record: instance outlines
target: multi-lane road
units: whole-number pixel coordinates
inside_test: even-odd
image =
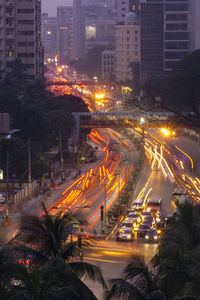
[[[84,230],[87,234],[100,233],[102,229],[102,224],[100,220],[100,206],[104,205],[104,213],[108,211],[117,200],[120,192],[126,184],[130,175],[134,170],[136,156],[135,145],[126,137],[111,129],[104,129],[100,130],[92,130],[89,136],[91,144],[98,147],[98,162],[89,165],[85,165],[80,176],[76,178],[72,184],[66,185],[59,198],[48,209],[53,215],[60,211],[64,214],[68,210],[79,213],[87,221]],[[138,197],[144,197],[148,194],[162,198],[162,207],[166,214],[172,214],[171,197],[173,190],[177,187],[189,196],[193,198],[195,202],[199,202],[200,186],[198,163],[199,158],[197,148],[200,148],[195,141],[191,141],[186,137],[170,135],[166,136],[159,130],[151,130],[145,131],[137,128],[129,121],[129,129],[127,129],[130,133],[141,138],[144,145],[147,159],[141,171],[137,186],[133,195],[133,200]],[[142,241],[137,240],[133,242],[116,242],[111,235],[111,240],[106,240],[96,241],[94,246],[89,252],[85,253],[85,260],[96,264],[102,267],[105,278],[113,277],[113,275],[118,276],[132,253],[143,254],[148,261],[150,260],[155,253],[157,245],[145,243]],[[92,284],[92,287],[101,300],[100,294],[103,293],[97,285]],[[89,89],[85,86],[85,92],[90,93]],[[56,93],[59,93],[59,88],[56,88]],[[111,107],[108,102],[107,109]],[[76,94],[76,90],[72,91]]]

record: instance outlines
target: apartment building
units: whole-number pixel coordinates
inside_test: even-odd
[[[136,62],[140,62],[140,28],[139,19],[135,12],[129,12],[125,17],[124,22],[116,25],[116,40],[115,51],[116,55],[115,66],[116,80],[125,82],[129,80],[134,80],[133,75],[130,66],[131,63]]]
[[[20,59],[25,68],[27,77],[31,79],[40,79],[43,75],[43,52],[41,40],[41,0],[0,0],[0,67],[1,77],[4,77],[9,70],[12,64],[16,59]]]

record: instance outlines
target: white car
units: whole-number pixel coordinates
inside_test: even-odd
[[[125,241],[129,241],[133,240],[134,235],[133,234],[132,230],[130,229],[126,229],[122,231],[117,233],[116,236],[116,240],[119,241],[123,241],[121,240]]]

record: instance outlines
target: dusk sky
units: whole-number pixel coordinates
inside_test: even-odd
[[[72,5],[73,0],[42,0],[42,12],[48,12],[50,16],[56,16],[56,10],[57,6],[62,5]]]

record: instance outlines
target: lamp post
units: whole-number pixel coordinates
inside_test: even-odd
[[[62,137],[61,130],[59,130],[59,143],[60,157],[60,161],[61,175],[61,179],[63,182],[64,178],[64,166],[63,161],[64,163],[63,159],[62,144]]]

